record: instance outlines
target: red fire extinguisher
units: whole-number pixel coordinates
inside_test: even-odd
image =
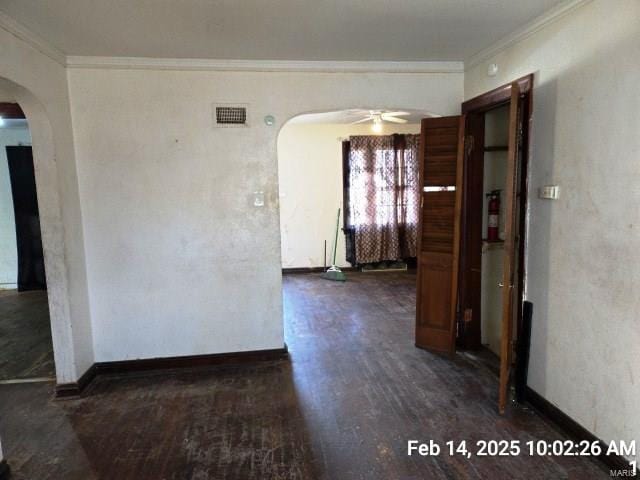
[[[488,218],[487,241],[499,241],[499,226],[500,204],[500,194],[501,190],[494,190],[486,195],[489,199],[488,206]]]

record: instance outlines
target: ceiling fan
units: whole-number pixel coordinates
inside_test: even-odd
[[[349,113],[356,115],[363,115],[365,117],[351,123],[352,124],[357,124],[372,121],[372,129],[379,133],[382,129],[382,123],[387,122],[401,124],[408,123],[407,119],[397,118],[401,116],[410,115],[410,112],[396,111],[372,110],[355,110]]]

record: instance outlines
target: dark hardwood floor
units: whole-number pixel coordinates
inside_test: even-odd
[[[8,380],[44,377],[55,378],[55,373],[47,296],[47,292],[43,290],[19,292],[15,290],[0,290],[0,381]]]
[[[498,380],[488,367],[467,354],[448,359],[413,347],[414,298],[414,275],[403,273],[349,273],[347,283],[325,281],[314,274],[288,275],[284,280],[286,338],[292,360],[167,372],[123,377],[101,376],[90,386],[85,399],[62,401],[52,400],[52,384],[0,385],[0,431],[5,452],[17,479],[89,480],[94,479],[176,480],[353,479],[584,479],[609,478],[599,465],[587,458],[517,457],[482,458],[406,456],[408,439],[443,443],[448,440],[560,439],[564,437],[532,411],[512,407],[503,418],[496,413]]]

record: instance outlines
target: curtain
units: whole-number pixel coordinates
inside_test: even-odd
[[[419,195],[418,182],[418,149],[419,135],[392,135],[390,136],[351,136],[348,145],[348,157],[344,156],[346,165],[345,180],[345,230],[348,245],[350,234],[356,264],[362,264],[405,259],[416,256],[418,208]]]
[[[357,263],[355,249],[355,232],[352,226],[350,211],[350,165],[350,141],[347,140],[342,142],[342,152],[343,196],[343,231],[345,235],[345,241],[346,259],[351,265],[355,266]]]

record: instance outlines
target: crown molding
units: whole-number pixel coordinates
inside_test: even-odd
[[[567,0],[493,44],[469,57],[465,62],[455,61],[308,61],[207,59],[87,56],[68,56],[17,21],[0,10],[0,27],[24,41],[41,53],[63,66],[70,68],[122,69],[153,70],[285,72],[350,73],[461,73],[485,61],[511,46],[525,39],[580,7],[589,3],[593,0]]]
[[[390,73],[464,73],[464,62],[424,61],[323,61],[251,60],[157,58],[139,57],[67,56],[66,66],[70,68],[125,69],[150,70],[212,71],[293,72]]]
[[[48,57],[62,66],[66,66],[66,57],[64,53],[53,46],[36,34],[0,10],[0,27],[25,42],[38,51]]]
[[[478,65],[491,58],[511,46],[524,40],[547,26],[579,8],[591,2],[593,0],[568,0],[553,8],[486,48],[476,53],[465,60],[464,65],[466,70]]]

